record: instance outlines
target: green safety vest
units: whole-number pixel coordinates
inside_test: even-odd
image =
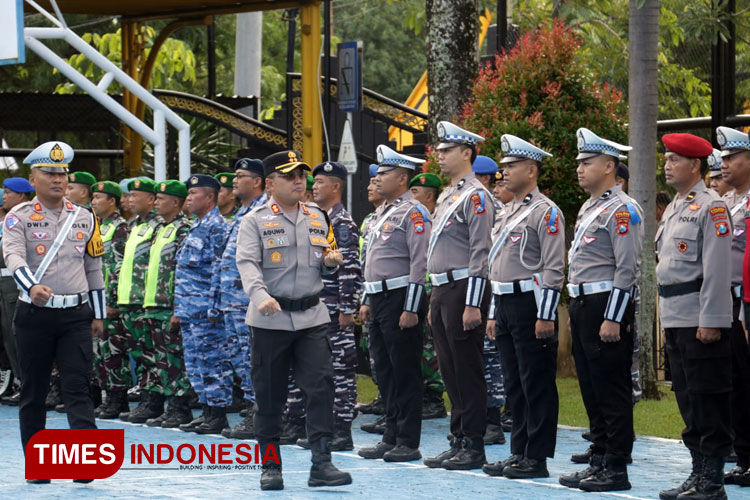
[[[129,305],[132,286],[135,254],[137,248],[144,242],[150,240],[153,234],[154,228],[149,222],[144,222],[135,227],[131,232],[126,243],[120,273],[120,278],[118,284],[118,305]]]
[[[105,254],[109,252],[112,244],[112,240],[116,231],[115,225],[111,224],[102,224],[100,227],[101,237]],[[108,287],[110,271],[107,267],[104,270],[104,275],[105,289]]]
[[[160,229],[151,245],[148,268],[146,272],[145,286],[144,307],[156,307],[156,295],[159,284],[160,272],[160,264],[163,249],[168,245],[176,240],[178,232],[176,226],[173,222]],[[171,270],[168,285],[169,289],[172,289],[174,278],[174,270]]]

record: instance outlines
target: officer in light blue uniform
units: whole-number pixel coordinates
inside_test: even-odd
[[[247,417],[233,428],[222,429],[222,436],[238,439],[250,439],[254,437],[253,419],[254,415],[252,408],[255,402],[255,394],[251,378],[250,365],[251,348],[249,326],[244,322],[250,299],[243,291],[240,275],[236,265],[237,235],[242,217],[256,207],[264,205],[268,200],[264,190],[264,182],[262,161],[257,159],[243,158],[236,162],[233,192],[241,205],[237,213],[229,224],[229,232],[219,266],[219,272],[212,275],[211,297],[216,301],[209,311],[210,317],[218,318],[221,314],[228,337],[227,342],[228,351],[233,368],[240,379],[244,397],[250,408]]]
[[[232,367],[226,344],[226,335],[223,324],[215,320],[221,316],[210,308],[217,303],[211,295],[211,277],[218,273],[227,233],[227,225],[217,206],[219,182],[211,176],[196,173],[185,182],[188,189],[187,206],[196,217],[176,256],[174,316],[179,319],[183,337],[185,365],[190,381],[198,393],[200,403],[204,405],[204,414],[192,422],[180,426],[181,430],[203,434],[220,433],[228,424],[225,410],[232,404]]]

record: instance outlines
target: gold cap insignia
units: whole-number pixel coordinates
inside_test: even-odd
[[[103,183],[99,183],[97,186],[97,189],[101,191],[102,189],[103,191],[104,185]]]
[[[160,186],[160,191],[162,192],[166,191],[167,186],[166,183],[161,183]]]
[[[288,154],[289,161],[292,162],[297,162],[299,161],[296,156],[296,153],[292,151],[291,150]]]
[[[220,182],[223,184],[227,182],[227,177],[225,176],[221,176],[220,178]]]
[[[425,184],[427,180],[426,177],[420,177],[419,181],[421,184]]]
[[[140,180],[135,180],[134,183],[134,187],[136,188],[140,188],[141,182]]]
[[[192,177],[190,180],[191,184],[197,184],[199,180],[197,177]]]
[[[64,153],[62,149],[59,145],[60,144],[55,144],[55,146],[51,149],[50,154],[50,159],[55,162],[62,162],[64,159]]]
[[[75,174],[70,174],[70,180],[71,182],[75,182]]]

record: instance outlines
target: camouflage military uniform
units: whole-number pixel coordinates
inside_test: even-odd
[[[144,300],[145,318],[152,336],[158,380],[148,380],[152,384],[145,389],[164,394],[166,396],[183,396],[188,394],[190,386],[185,370],[183,355],[183,344],[180,331],[170,328],[170,322],[173,312],[175,261],[177,250],[191,227],[187,217],[180,213],[175,219],[161,227],[153,240],[145,284],[146,291]]]
[[[359,235],[357,227],[341,203],[337,203],[328,212],[336,240],[344,260],[336,273],[322,276],[324,287],[320,298],[327,306],[331,320],[328,329],[332,350],[335,388],[333,412],[336,418],[348,422],[354,420],[354,408],[357,397],[356,374],[357,355],[353,323],[343,328],[339,324],[339,314],[354,314],[357,309],[357,300],[362,288],[361,268],[357,250]],[[301,417],[304,413],[304,402],[302,393],[290,375],[289,393],[287,401],[290,417]]]
[[[153,238],[164,221],[152,211],[144,218],[137,218],[132,228],[125,247],[123,258],[117,266],[117,303],[121,310],[122,321],[129,338],[130,352],[135,361],[139,388],[144,389],[158,384],[159,378],[156,368],[156,356],[149,328],[144,315],[143,307],[146,271],[149,263],[149,251]],[[128,388],[113,385],[112,388],[119,390]]]
[[[237,235],[242,217],[255,207],[264,205],[267,201],[267,197],[264,193],[253,201],[248,207],[240,207],[230,224],[230,228],[219,266],[219,271],[212,276],[211,297],[216,301],[209,310],[209,314],[216,317],[223,313],[224,325],[226,330],[228,355],[235,372],[240,379],[245,399],[251,402],[255,402],[255,395],[252,383],[250,362],[251,350],[249,326],[245,322],[245,318],[249,304],[249,298],[244,292],[236,263]]]
[[[105,319],[104,324],[103,337],[97,340],[94,371],[100,387],[110,390],[115,389],[127,389],[132,385],[128,353],[128,336],[120,317]],[[130,228],[125,220],[119,212],[115,212],[102,221],[100,226],[105,253],[102,258],[102,266],[105,283],[106,300],[108,304],[117,305],[117,268],[123,257],[126,242],[129,236]]]
[[[188,377],[202,404],[207,404],[212,407],[228,407],[232,401],[232,371],[226,344],[226,335],[221,322],[212,323],[208,317],[219,317],[215,311],[209,311],[211,305],[216,303],[215,298],[210,296],[212,275],[218,272],[226,236],[227,225],[216,206],[206,216],[193,222],[188,233],[178,251],[175,275],[175,296],[174,315],[180,319],[183,338],[185,364]]]

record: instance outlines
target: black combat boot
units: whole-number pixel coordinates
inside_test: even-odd
[[[745,474],[750,466],[750,456],[742,455],[738,455],[737,464],[724,475],[724,485],[738,484],[736,479],[739,478]]]
[[[358,455],[366,459],[378,459],[383,458],[384,454],[389,451],[395,448],[395,444],[386,443],[381,441],[374,446],[361,448],[358,452]]]
[[[209,407],[209,414],[203,423],[198,426],[194,431],[198,434],[221,434],[222,430],[229,426],[226,414],[227,408],[221,407]]]
[[[447,413],[442,393],[434,390],[428,389],[424,391],[423,398],[423,403],[422,418],[423,420],[447,417]]]
[[[589,467],[583,470],[560,476],[559,481],[561,485],[571,488],[578,488],[581,481],[597,474],[603,469],[603,455],[599,454],[593,454],[590,463]]]
[[[279,439],[279,444],[286,445],[291,444],[295,444],[297,440],[306,437],[306,422],[305,418],[287,418],[284,424],[281,435]]]
[[[500,407],[495,408],[487,407],[487,425],[483,440],[485,445],[504,444],[507,442],[503,431],[502,425]]]
[[[386,426],[386,416],[382,415],[372,422],[368,423],[365,423],[360,426],[361,430],[369,433],[378,434],[384,434]]]
[[[161,425],[162,428],[176,428],[181,425],[190,423],[193,419],[192,411],[189,406],[189,397],[186,395],[182,396],[172,396],[169,398],[168,409],[167,411],[168,415],[162,420]]]
[[[526,457],[521,460],[513,464],[507,466],[503,471],[503,476],[510,479],[519,479],[542,478],[549,477],[549,474],[546,463],[546,459],[539,460]]]
[[[157,418],[164,412],[164,395],[153,391],[142,391],[146,396],[146,404],[142,406],[140,405],[129,415],[127,421],[134,423],[145,423],[148,419]]]
[[[664,490],[659,493],[660,500],[675,500],[678,496],[694,487],[702,474],[705,457],[699,453],[691,450],[692,464],[692,469],[691,473],[683,483],[675,488]]]
[[[265,457],[269,446],[273,446],[275,449],[275,455],[278,459],[278,464],[271,460],[262,464],[262,472],[260,482],[261,490],[284,490],[282,471],[280,447],[278,443],[272,443],[264,441],[259,441],[261,455]]]
[[[677,500],[727,500],[727,495],[723,485],[725,461],[723,457],[705,457],[702,474],[693,487],[682,493],[677,498]]]
[[[352,484],[352,479],[349,473],[338,470],[331,462],[330,437],[325,436],[311,443],[312,459],[312,465],[308,482],[308,486],[312,487],[327,486],[338,486]]]
[[[580,480],[578,487],[584,491],[594,492],[621,491],[631,489],[631,485],[628,479],[627,466],[625,463],[617,464],[610,464],[605,462],[603,468],[597,473],[587,478]]]
[[[120,413],[128,413],[130,411],[126,393],[124,390],[111,390],[107,392],[107,404],[99,413],[98,418],[105,419],[113,419],[118,417]]]
[[[196,418],[188,423],[179,425],[179,430],[187,432],[195,432],[198,427],[205,421],[211,408],[207,405],[202,405],[203,410],[201,415]]]
[[[352,421],[346,421],[336,417],[334,424],[334,435],[331,441],[331,451],[344,451],[353,450],[354,448],[351,429],[352,425]]]
[[[48,393],[45,400],[46,409],[50,410],[63,403],[62,394],[60,386],[60,382],[59,377],[53,379]]]
[[[493,463],[486,464],[482,466],[482,471],[491,476],[495,477],[499,477],[503,476],[503,472],[505,468],[509,466],[522,460],[524,458],[520,455],[510,455],[509,457],[503,460]]]
[[[231,428],[228,427],[222,430],[222,436],[235,439],[251,439],[255,437],[254,428],[254,411],[249,407],[248,412],[242,421],[238,423],[235,427]]]
[[[445,461],[454,457],[461,449],[462,439],[453,437],[449,438],[450,444],[450,448],[447,450],[434,457],[426,457],[423,462],[428,468],[440,468]]]
[[[442,463],[441,467],[448,470],[464,470],[481,469],[487,462],[485,454],[483,438],[479,437],[473,439],[464,437],[460,451],[454,456]]]

